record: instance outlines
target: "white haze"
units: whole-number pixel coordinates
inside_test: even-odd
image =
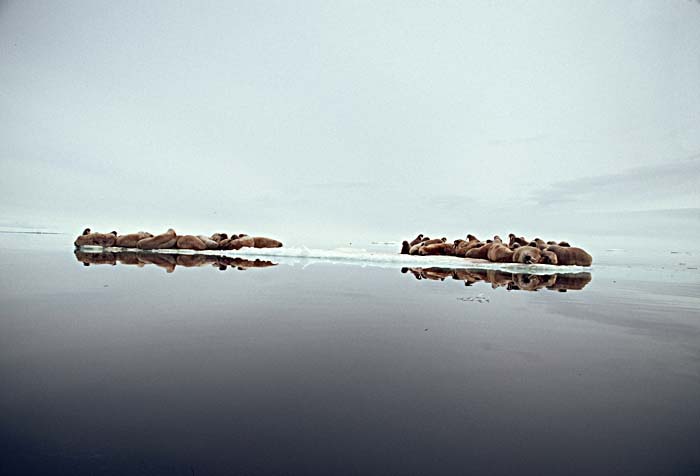
[[[422,231],[440,237],[514,232],[595,241],[643,230],[691,242],[700,225],[700,3],[687,0],[608,2],[194,2],[0,1],[0,229],[42,229],[78,233],[82,228],[161,231],[171,226],[182,232],[242,231],[273,236],[295,243],[334,244],[365,240],[400,240]]]

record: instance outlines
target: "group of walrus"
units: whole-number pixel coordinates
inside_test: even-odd
[[[589,266],[593,263],[591,255],[581,248],[573,247],[567,242],[545,241],[539,238],[528,240],[523,237],[518,237],[511,233],[507,244],[497,235],[491,240],[482,241],[470,234],[464,239],[458,239],[451,243],[447,242],[447,238],[431,239],[420,234],[412,241],[403,241],[402,245],[401,254],[418,255],[444,255],[485,260],[501,263],[568,265]]]
[[[256,248],[278,248],[284,246],[281,242],[270,238],[249,236],[245,234],[234,234],[230,236],[225,233],[215,233],[211,236],[201,235],[178,235],[173,229],[169,229],[164,233],[155,236],[146,232],[142,232],[120,235],[115,231],[108,233],[98,233],[86,228],[74,243],[76,247],[89,246],[136,248],[144,250],[167,249],[182,249],[202,251],[207,250],[238,250],[245,247]]]

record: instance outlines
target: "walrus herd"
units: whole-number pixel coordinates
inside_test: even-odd
[[[120,235],[115,231],[108,233],[96,233],[87,228],[77,238],[74,243],[76,247],[85,246],[117,247],[126,248],[136,248],[144,250],[167,249],[182,249],[202,251],[207,250],[238,250],[245,247],[258,248],[278,248],[284,246],[281,242],[270,238],[262,237],[252,237],[242,233],[230,235],[223,233],[215,233],[211,236],[201,235],[177,235],[174,229],[169,229],[164,233],[155,236],[150,233],[142,232]]]
[[[482,241],[470,234],[464,239],[458,239],[450,244],[446,238],[432,239],[421,234],[411,241],[403,241],[402,245],[401,254],[418,255],[444,255],[485,260],[501,263],[540,264],[590,266],[592,262],[592,256],[581,248],[573,247],[567,242],[545,241],[539,238],[528,240],[511,233],[507,244],[497,235],[491,240]]]

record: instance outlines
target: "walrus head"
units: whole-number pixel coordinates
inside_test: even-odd
[[[115,236],[117,236],[117,231],[112,231],[109,233]]]
[[[502,243],[502,239],[499,237],[501,236],[495,235],[493,239],[493,242],[500,243]]]
[[[86,228],[86,230],[85,228],[82,234],[83,236],[87,235],[91,233],[91,229],[90,228]]]
[[[548,251],[547,252],[546,250],[541,252],[541,256],[540,261],[543,264],[549,264],[554,265],[558,264],[558,260],[557,256],[554,252]]]
[[[536,241],[532,241],[530,242],[529,242],[527,246],[536,247],[537,247],[537,243]]]
[[[568,242],[562,241],[563,242],[559,242],[558,245],[564,247],[570,247],[570,244]],[[555,244],[557,243],[552,243]]]
[[[467,235],[467,240],[470,241],[478,241],[478,240],[474,235],[470,234]]]
[[[510,246],[511,249],[514,250],[520,247],[521,246],[520,244],[516,242],[511,245]]]

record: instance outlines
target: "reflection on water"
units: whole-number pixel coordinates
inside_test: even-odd
[[[480,282],[490,283],[493,289],[504,287],[508,290],[536,291],[542,289],[563,292],[570,290],[582,290],[592,279],[591,274],[587,272],[564,274],[541,275],[525,273],[513,273],[497,270],[447,268],[435,267],[426,268],[414,267],[408,268],[404,267],[400,271],[404,274],[410,272],[418,280],[426,279],[443,281],[449,278],[464,282],[465,286],[470,286],[475,283]]]
[[[77,249],[74,252],[77,259],[86,266],[95,265],[116,265],[117,263],[125,265],[132,265],[140,267],[150,264],[163,268],[169,273],[173,272],[177,266],[188,267],[200,267],[210,265],[223,271],[229,268],[240,270],[246,270],[252,268],[262,268],[276,266],[274,262],[257,259],[251,260],[235,257],[194,254],[172,254],[149,252],[122,251],[116,252],[105,251],[95,252],[88,252]]]

